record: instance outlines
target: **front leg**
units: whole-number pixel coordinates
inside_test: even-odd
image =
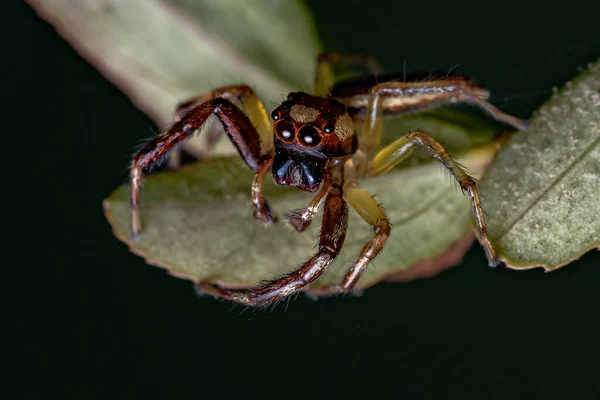
[[[339,253],[345,239],[348,220],[348,206],[344,200],[341,186],[335,183],[326,198],[319,242],[318,252],[297,270],[283,276],[275,280],[266,282],[259,286],[246,290],[235,290],[223,289],[208,283],[202,283],[198,285],[198,291],[250,306],[263,306],[299,291],[320,277],[327,267],[332,263]]]
[[[262,154],[266,154],[272,151],[273,145],[273,137],[272,126],[269,117],[261,100],[248,85],[230,85],[218,88],[212,91],[199,96],[196,96],[178,104],[176,109],[176,113],[179,118],[185,117],[186,114],[197,106],[217,98],[223,98],[229,100],[241,110],[250,120],[252,124],[256,129],[262,144]],[[211,129],[204,129],[203,134],[205,137],[205,145],[201,152],[193,152],[193,156],[199,159],[203,159],[208,157],[221,137],[222,130],[216,126]],[[170,152],[169,159],[169,166],[173,171],[180,167],[179,151]],[[188,152],[193,151],[189,147]]]
[[[241,110],[249,119],[252,124],[255,128],[262,144],[262,154],[269,153],[273,148],[273,134],[272,125],[263,103],[250,87],[245,85],[232,85],[216,89],[206,94],[192,98],[178,105],[176,111],[179,116],[183,117],[191,110],[195,107],[201,104],[217,98],[223,98],[229,100]],[[213,137],[209,145],[213,145],[216,141],[216,137]]]
[[[229,100],[222,98],[215,98],[192,108],[184,117],[167,131],[153,138],[142,148],[137,153],[132,160],[130,173],[131,181],[131,226],[133,238],[136,239],[141,231],[141,225],[139,211],[142,172],[160,164],[172,150],[176,148],[197,131],[204,123],[208,117],[214,114],[221,122],[227,134],[248,166],[257,173],[257,180],[264,180],[265,170],[265,159],[261,159],[261,141],[255,128],[247,116]],[[265,222],[273,222],[273,218],[267,203],[263,200],[255,204],[260,208],[255,211],[255,215],[259,215]],[[253,198],[257,198],[256,191],[253,184]],[[260,198],[260,189],[261,183],[258,190],[258,198]]]

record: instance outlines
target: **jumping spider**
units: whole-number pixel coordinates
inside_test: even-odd
[[[350,268],[339,285],[331,288],[330,293],[351,291],[368,265],[384,247],[391,230],[387,216],[370,194],[358,186],[358,178],[385,174],[407,157],[416,147],[421,147],[448,169],[470,199],[481,243],[491,266],[497,265],[495,252],[488,240],[476,183],[453,159],[438,142],[425,132],[417,130],[408,133],[369,158],[368,154],[378,148],[382,132],[382,118],[384,114],[395,114],[457,102],[473,104],[484,110],[497,120],[519,129],[526,129],[526,122],[501,112],[487,101],[488,91],[463,77],[453,75],[431,80],[425,76],[379,75],[332,82],[329,68],[337,64],[363,64],[378,74],[377,63],[368,55],[342,55],[325,52],[318,57],[314,95],[302,92],[293,92],[271,113],[272,125],[262,102],[249,87],[241,85],[223,87],[182,104],[178,109],[182,118],[169,129],[150,140],[135,156],[131,165],[131,186],[132,232],[135,239],[141,230],[139,210],[140,189],[143,170],[158,164],[173,149],[196,132],[211,115],[216,116],[247,165],[255,172],[251,193],[254,209],[253,216],[269,226],[277,220],[262,193],[265,178],[270,171],[276,184],[296,187],[317,194],[307,207],[286,214],[287,222],[300,232],[307,228],[323,202],[324,208],[318,250],[314,256],[295,271],[247,290],[230,290],[206,283],[199,284],[199,289],[213,295],[251,306],[265,305],[296,292],[315,281],[334,260],[339,253],[345,239],[348,221],[348,204],[374,229],[374,235],[362,249],[355,264]],[[356,127],[362,128],[360,138],[356,133]]]

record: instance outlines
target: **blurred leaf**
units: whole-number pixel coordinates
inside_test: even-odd
[[[245,287],[293,270],[314,253],[321,219],[316,219],[306,232],[298,233],[282,222],[266,229],[251,217],[249,188],[253,173],[237,158],[226,158],[186,166],[179,171],[153,174],[145,181],[141,215],[144,228],[138,243],[130,242],[130,214],[128,185],[121,186],[104,203],[106,215],[117,237],[128,244],[133,252],[144,257],[149,263],[167,268],[173,274],[199,281],[217,282],[227,287]],[[437,258],[451,248],[454,261],[459,260],[470,242],[469,202],[438,164],[430,162],[413,168],[396,169],[387,175],[362,181],[361,186],[375,195],[383,205],[393,225],[392,236],[384,250],[370,267],[359,283],[360,287],[367,287],[383,279],[390,273],[405,270],[420,261]],[[362,247],[372,235],[372,230],[351,210],[348,233],[342,252],[336,261],[317,282],[314,289],[336,283],[356,259]],[[264,192],[278,214],[306,206],[313,195],[294,188],[277,187],[269,181]],[[461,159],[472,171],[481,171],[495,154],[494,144],[470,152]],[[445,269],[444,260],[428,267],[432,275],[436,268]]]
[[[169,125],[174,121],[176,104],[191,97],[203,94],[220,86],[241,83],[252,85],[268,107],[281,101],[281,96],[302,86],[307,87],[312,84],[316,58],[320,45],[310,14],[301,1],[262,0],[258,1],[223,0],[147,0],[143,1],[123,0],[26,0],[30,5],[45,19],[84,57],[120,89],[161,127]],[[186,142],[186,149],[197,155],[202,145],[202,138]],[[234,154],[236,150],[226,141],[222,141],[215,154]]]
[[[527,131],[516,133],[499,154],[482,181],[483,206],[487,213],[488,231],[491,240],[499,255],[510,267],[523,269],[540,266],[550,271],[576,259],[589,250],[600,246],[600,60],[559,91],[536,112]]]

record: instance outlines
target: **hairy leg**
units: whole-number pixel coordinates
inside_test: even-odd
[[[258,179],[264,179],[264,164],[270,162],[268,157],[261,157],[261,142],[258,133],[247,116],[229,100],[219,97],[193,107],[185,116],[167,131],[156,136],[137,152],[132,161],[130,173],[131,183],[131,199],[132,219],[131,224],[132,234],[135,239],[141,231],[141,225],[139,213],[140,193],[142,172],[159,164],[167,157],[170,152],[196,132],[204,123],[209,116],[214,115],[219,119],[229,137],[248,166],[253,170],[258,172]],[[259,209],[255,215],[263,216],[268,223],[271,213]],[[268,208],[264,199],[258,203]]]
[[[333,90],[332,97],[346,105],[348,109],[362,118],[362,132],[359,143],[362,150],[369,153],[379,147],[382,130],[382,117],[384,113],[388,114],[412,112],[435,106],[458,103],[466,103],[478,106],[495,119],[518,129],[527,129],[527,122],[502,112],[487,101],[489,94],[487,90],[462,77],[446,77],[434,80],[411,82],[400,82],[395,80],[367,85],[360,81],[348,83]]]
[[[418,147],[424,148],[431,156],[441,162],[444,167],[449,171],[459,184],[462,190],[467,193],[471,201],[472,208],[479,234],[479,239],[485,251],[490,266],[496,266],[498,262],[496,258],[496,254],[487,236],[487,229],[483,218],[483,214],[476,182],[445,150],[438,142],[425,132],[421,131],[414,131],[397,140],[376,154],[366,172],[366,176],[374,176],[384,174],[390,170],[403,160],[407,158],[414,149]]]
[[[325,200],[324,212],[319,241],[318,252],[298,269],[275,280],[266,282],[259,286],[246,290],[233,290],[223,289],[207,283],[198,284],[199,291],[236,302],[251,306],[262,306],[278,300],[296,292],[315,281],[336,258],[344,242],[348,223],[348,207],[343,198],[342,188],[338,183],[334,183]]]
[[[224,98],[229,100],[241,110],[249,119],[252,124],[255,128],[262,144],[262,154],[269,153],[273,147],[273,133],[271,121],[267,112],[262,102],[250,87],[243,85],[232,85],[219,88],[207,94],[189,99],[179,104],[176,110],[179,116],[183,117],[195,106],[217,98]]]
[[[229,100],[241,110],[250,120],[252,124],[256,129],[260,138],[262,145],[262,154],[266,154],[270,152],[273,147],[273,135],[271,122],[262,102],[250,87],[243,85],[231,85],[216,89],[208,93],[191,98],[179,104],[176,109],[177,114],[181,119],[192,109],[201,104],[217,98],[224,98]],[[216,144],[222,136],[222,129],[216,124],[210,124],[210,129],[204,128],[203,133],[206,143],[202,153],[194,153],[193,155],[198,158],[203,158],[210,155]],[[169,156],[169,167],[174,170],[178,169],[180,164],[178,151],[173,151]]]

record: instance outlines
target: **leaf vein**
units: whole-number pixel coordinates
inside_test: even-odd
[[[534,208],[543,198],[565,178],[573,169],[581,161],[597,146],[600,144],[600,137],[593,142],[582,152],[580,156],[576,158],[572,164],[567,168],[550,184],[548,188],[541,193],[510,225],[502,234],[497,237],[496,241],[498,242],[512,230],[516,226],[518,222],[522,220],[526,214]]]

